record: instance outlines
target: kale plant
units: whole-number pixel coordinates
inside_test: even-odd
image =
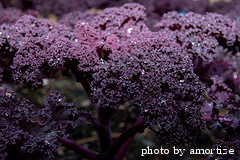
[[[16,0],[15,5],[4,1],[0,8],[0,137],[0,159],[6,160],[39,159],[55,159],[56,152],[59,146],[64,146],[78,153],[83,157],[92,160],[119,160],[123,159],[135,135],[143,132],[146,127],[153,132],[162,144],[171,145],[180,145],[191,144],[198,140],[207,130],[220,133],[211,148],[223,147],[234,150],[234,154],[228,154],[220,155],[215,153],[211,156],[205,155],[205,159],[240,159],[240,53],[240,29],[237,9],[240,5],[234,0],[231,5],[235,4],[235,10],[221,14],[215,13],[208,13],[208,11],[217,11],[215,6],[210,7],[207,0],[198,8],[199,2],[185,0],[182,5],[174,1],[136,1],[143,4],[101,0],[96,3],[92,1],[76,1],[63,8],[64,0],[46,1]],[[63,76],[74,80],[82,85],[93,106],[92,112],[77,108],[77,104],[67,102],[60,93],[64,92],[64,88],[60,91],[54,90],[50,91],[41,105],[22,96],[16,89],[21,85],[33,92],[44,87],[43,82],[48,79],[58,79]],[[111,123],[114,116],[125,102],[131,105],[131,111],[136,114],[136,122],[120,134],[116,139],[112,141]],[[93,151],[68,138],[72,130],[82,125],[86,125],[96,131],[98,139],[98,152]],[[58,16],[57,23],[41,17],[51,13]],[[105,9],[92,12],[85,10],[93,7]],[[54,8],[49,8],[54,3],[58,4]],[[190,4],[186,10],[183,4]]]

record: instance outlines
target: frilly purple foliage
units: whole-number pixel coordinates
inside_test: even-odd
[[[73,128],[77,126],[81,121],[86,124],[90,124],[90,121],[84,118],[84,116],[89,117],[89,113],[83,111],[79,111],[74,108],[74,104],[68,103],[63,102],[64,97],[60,95],[58,91],[53,91],[47,96],[44,108],[40,109],[33,105],[29,100],[25,99],[19,99],[14,92],[0,89],[0,117],[1,115],[0,126],[1,130],[0,135],[0,155],[1,159],[13,159],[19,156],[19,158],[36,158],[40,157],[43,159],[54,159],[54,153],[60,144],[57,139],[57,137],[67,137],[66,131],[67,127],[71,126]]]
[[[92,21],[94,17],[98,15],[98,13],[96,12],[91,13],[87,11],[85,12],[77,11],[73,11],[75,12],[71,12],[67,14],[62,17],[61,18],[58,22],[58,23],[63,24],[69,27],[70,28],[74,29],[76,25],[79,21],[84,21],[88,22]]]
[[[219,146],[226,148],[234,148],[236,155],[238,155],[239,154],[240,146],[239,136],[240,122],[239,118],[240,114],[240,109],[239,107],[240,99],[239,95],[234,93],[223,81],[223,78],[216,75],[215,76],[211,78],[211,79],[213,83],[209,89],[208,87],[207,93],[207,97],[208,99],[203,106],[201,110],[203,115],[206,116],[211,115],[212,119],[212,125],[208,128],[214,129],[218,129],[222,132],[220,132],[220,137],[222,138],[217,139],[215,144],[211,147],[215,149],[218,145]],[[214,154],[213,156],[214,158],[229,159],[235,158],[234,155],[229,155],[229,154],[221,156],[221,155]],[[205,158],[208,159],[210,158]]]
[[[3,32],[3,39],[1,44],[3,49],[10,53],[14,51],[14,57],[11,64],[12,72],[15,81],[20,82],[24,80],[30,85],[35,86],[40,86],[43,75],[48,71],[49,67],[54,67],[58,70],[63,64],[63,60],[65,56],[63,52],[67,52],[67,42],[71,40],[72,33],[64,26],[59,24],[55,24],[48,20],[38,20],[37,18],[30,16],[24,16],[14,24]],[[54,74],[54,69],[51,69],[52,73],[50,74]],[[4,67],[9,66],[6,63]],[[59,49],[58,46],[63,46]],[[65,45],[64,47],[63,42]]]
[[[240,110],[239,104],[240,82],[240,50],[239,45],[240,31],[239,22],[226,16],[214,13],[204,13],[212,8],[205,7],[207,0],[201,8],[195,9],[199,2],[192,2],[192,7],[183,9],[185,3],[190,4],[188,0],[181,3],[174,1],[169,2],[160,0],[158,1],[141,2],[157,5],[155,9],[150,7],[155,14],[153,18],[162,12],[157,10],[163,7],[167,10],[175,9],[184,13],[173,11],[164,14],[155,26],[158,31],[152,32],[146,24],[148,12],[144,6],[136,3],[129,3],[122,6],[104,9],[101,13],[94,13],[75,11],[65,15],[56,23],[46,19],[39,19],[30,15],[24,15],[20,18],[23,13],[18,10],[14,10],[15,16],[7,9],[0,10],[0,84],[9,83],[15,84],[24,83],[33,88],[41,87],[43,78],[57,78],[59,73],[68,76],[73,76],[77,81],[82,83],[89,97],[97,109],[116,111],[123,102],[129,102],[139,116],[143,118],[144,124],[156,134],[163,144],[183,144],[193,142],[202,132],[206,126],[205,121],[212,123],[207,128],[221,130],[221,140],[218,138],[216,145],[229,146],[239,152],[240,146],[239,138]],[[16,156],[31,157],[33,153],[47,159],[53,159],[53,153],[60,144],[57,140],[57,136],[66,137],[66,130],[70,125],[73,129],[81,122],[92,125],[94,120],[90,113],[76,110],[73,104],[63,102],[63,97],[56,91],[51,92],[47,97],[43,108],[39,109],[25,99],[18,99],[16,93],[0,89],[0,96],[0,125],[1,129],[0,136],[0,159],[10,159]],[[41,0],[31,4],[35,7],[41,5],[40,12],[55,13],[58,8],[64,8],[56,15],[61,15],[81,1],[78,1],[65,7],[60,5],[66,3],[60,0],[57,6],[51,9],[44,5],[54,3]],[[95,5],[90,2],[82,1],[83,8]],[[97,6],[105,3],[105,0],[101,0]],[[22,8],[23,1],[16,2]],[[190,10],[195,10],[200,13],[186,12]]]
[[[240,34],[239,27],[236,22],[224,16],[218,14],[212,13],[208,13],[205,15],[201,15],[196,13],[190,12],[182,16],[176,12],[169,12],[163,16],[161,21],[155,25],[156,27],[167,32],[171,35],[174,35],[176,43],[179,43],[183,49],[189,53],[191,57],[199,57],[205,61],[211,61],[216,55],[217,49],[216,51],[217,46],[222,46],[225,48],[229,47],[234,47],[234,43],[238,43],[238,38]]]
[[[138,50],[134,50],[131,52],[120,53],[110,56],[108,61],[103,61],[98,72],[93,75],[93,97],[98,105],[102,107],[115,108],[115,109],[121,104],[126,101],[130,102],[140,112],[148,127],[155,132],[164,143],[182,143],[192,141],[196,135],[200,134],[200,132],[204,127],[204,123],[200,113],[200,108],[203,101],[204,93],[204,87],[193,71],[193,67],[191,64],[191,60],[173,51],[166,52],[163,47],[161,49],[149,51]]]

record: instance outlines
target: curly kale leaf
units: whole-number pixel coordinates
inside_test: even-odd
[[[91,121],[86,118],[90,118],[89,113],[75,109],[73,104],[64,102],[63,103],[64,97],[59,94],[59,92],[55,91],[52,92],[47,96],[44,108],[38,109],[29,100],[25,99],[18,99],[16,93],[10,91],[4,90],[0,90],[0,117],[1,115],[0,124],[0,151],[1,159],[13,159],[17,157],[21,158],[28,157],[40,159],[54,159],[54,153],[60,144],[57,139],[57,137],[67,137],[67,129],[76,127],[81,121],[86,124],[90,124]]]

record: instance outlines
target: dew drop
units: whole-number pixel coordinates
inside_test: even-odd
[[[142,70],[141,73],[144,74],[145,72],[146,71]]]
[[[78,42],[78,39],[74,39],[75,42]]]
[[[181,16],[182,16],[186,13],[184,11],[180,11],[179,14]]]
[[[7,92],[6,95],[6,96],[11,97],[11,93]]]
[[[161,103],[165,103],[166,101],[167,100],[162,100]]]
[[[102,64],[104,64],[104,60],[101,58],[100,60]]]
[[[132,33],[133,28],[128,28],[127,31],[129,34]]]
[[[236,72],[234,72],[233,78],[236,79],[238,78],[238,76]]]

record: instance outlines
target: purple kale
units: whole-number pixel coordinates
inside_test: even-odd
[[[221,130],[221,134],[218,139],[216,145],[233,148],[235,151],[239,150],[239,145],[238,141],[234,142],[234,139],[239,139],[238,135],[239,131],[239,78],[239,27],[237,22],[219,14],[209,13],[202,15],[191,12],[181,16],[178,12],[171,12],[164,15],[161,21],[156,26],[161,30],[158,32],[164,32],[169,33],[176,43],[180,45],[184,54],[192,59],[192,63],[194,67],[194,72],[199,76],[200,80],[208,86],[208,91],[206,99],[201,108],[202,114],[206,122],[210,122],[210,128],[214,130],[219,129]],[[236,151],[234,157],[238,155]],[[228,155],[228,157],[233,157],[232,155]],[[215,156],[219,158],[219,155]]]
[[[82,12],[78,11],[74,11],[74,12],[69,13],[63,16],[58,22],[58,23],[63,24],[69,27],[70,28],[74,29],[78,21],[80,21],[91,22],[95,16],[96,16],[100,13],[95,12],[91,13],[88,11]]]
[[[167,32],[175,37],[175,41],[181,45],[183,49],[187,51],[191,57],[199,57],[205,61],[211,61],[216,55],[217,50],[215,49],[219,46],[226,48],[230,48],[234,47],[234,43],[238,43],[239,32],[239,28],[236,22],[224,16],[218,14],[212,13],[207,13],[206,15],[202,15],[190,12],[182,16],[176,12],[169,12],[163,16],[161,21],[156,25],[156,27]]]
[[[84,44],[90,46],[92,48],[94,48],[97,44],[98,41],[100,41],[100,37],[98,31],[91,26],[90,26],[88,22],[84,21],[80,21],[76,24],[74,32],[74,36],[76,37],[75,41],[79,43],[77,44]]]
[[[12,70],[14,79],[18,82],[24,82],[30,85],[30,86],[34,86],[37,87],[42,84],[42,79],[46,77],[55,77],[55,73],[59,70],[60,70],[64,63],[64,59],[67,55],[66,54],[68,47],[62,45],[66,45],[71,43],[67,43],[66,39],[57,39],[56,35],[54,35],[48,34],[50,35],[35,38],[33,37],[28,40],[30,41],[26,41],[27,45],[23,45],[23,47],[17,51],[13,60],[13,65],[12,63],[11,70]],[[57,47],[59,46],[63,46],[63,47],[59,48]],[[31,49],[28,47],[31,46]]]
[[[74,35],[66,26],[59,24],[55,24],[48,20],[39,20],[31,16],[24,16],[19,20],[17,21],[15,25],[8,27],[2,26],[4,30],[1,35],[1,43],[3,52],[2,61],[7,60],[9,63],[2,63],[2,72],[7,72],[11,68],[12,75],[8,73],[9,77],[13,77],[15,81],[19,83],[24,82],[29,85],[35,87],[39,87],[42,83],[42,79],[47,77],[51,78],[56,77],[56,72],[68,69],[75,70],[77,65],[77,72],[88,72],[100,62],[96,54],[91,52],[92,48],[91,47],[95,42],[97,38],[93,29],[88,24],[84,25],[81,23],[77,26]],[[91,41],[91,35],[93,36]],[[74,65],[69,65],[71,63]]]
[[[111,1],[107,0],[72,0],[68,1],[60,0],[54,0],[50,1],[44,0],[15,0],[15,5],[13,5],[22,10],[34,9],[39,11],[42,15],[47,16],[50,14],[54,14],[60,17],[63,16],[68,13],[74,11],[81,11],[81,12],[94,8],[103,9],[113,7],[117,7],[122,5],[125,3],[132,3],[134,2],[146,6],[148,15],[149,15],[150,19],[159,18],[159,15],[161,15],[166,12],[169,11],[175,10],[180,12],[181,11],[185,12],[194,11],[198,13],[205,13],[205,12],[210,10],[209,5],[209,0],[196,1],[192,0],[182,0],[181,2],[177,0],[168,0],[170,1],[162,0],[151,0],[147,1],[143,0],[124,0],[120,1],[114,0]],[[7,4],[6,2],[3,4]]]
[[[16,21],[17,21],[25,14],[32,15],[30,16],[38,17],[39,15],[40,14],[36,11],[30,10],[26,11],[26,13],[23,12],[19,9],[13,8],[15,7],[10,7],[6,8],[6,9],[1,6],[1,2],[0,4],[0,24],[8,24],[12,25],[16,23]]]
[[[238,105],[239,103],[240,97],[236,94],[223,82],[223,78],[216,76],[212,78],[213,83],[211,87],[209,88],[208,89],[208,95],[209,101],[211,101],[212,108],[212,112],[211,114],[218,116],[219,116],[219,114],[230,114],[235,112],[233,111],[237,111],[240,109]],[[224,113],[220,113],[220,111],[222,111],[225,110],[225,112]],[[227,115],[226,117],[228,117]],[[216,119],[218,119],[217,117]]]
[[[203,103],[204,87],[195,74],[194,74],[190,59],[186,58],[180,54],[173,52],[167,52],[160,49],[149,52],[148,51],[134,50],[129,53],[120,53],[109,56],[110,60],[106,61],[103,61],[98,72],[93,75],[93,93],[92,95],[95,100],[95,103],[104,108],[111,108],[116,109],[121,104],[126,101],[132,103],[140,113],[148,127],[155,132],[164,143],[183,143],[191,141],[194,139],[194,135],[198,135],[204,127],[204,123],[200,113],[201,104]]]
[[[121,7],[117,8],[111,8],[105,9],[102,13],[97,16],[95,16],[93,20],[90,24],[92,26],[104,37],[106,37],[111,34],[117,35],[120,38],[124,38],[128,36],[129,38],[129,33],[135,31],[136,35],[141,29],[142,24],[143,25],[145,26],[144,21],[146,18],[145,7],[136,3],[128,3],[130,4],[126,4]]]
[[[70,44],[72,34],[67,27],[57,24],[55,24],[48,20],[39,20],[31,16],[24,16],[19,20],[17,21],[15,25],[13,25],[4,31],[4,34],[1,35],[2,50],[6,50],[5,53],[6,56],[11,58],[8,63],[12,62],[11,67],[12,73],[14,78],[16,82],[21,82],[25,80],[29,85],[35,86],[39,86],[41,83],[41,79],[46,75],[52,76],[47,73],[48,69],[53,66],[51,75],[52,74],[63,65],[63,58],[67,56],[63,54],[67,51],[67,43]],[[10,67],[6,62],[2,68]],[[0,53],[4,55],[4,52]]]
[[[52,21],[44,19],[38,19],[34,17],[29,15],[24,15],[26,16],[21,17],[15,24],[10,27],[7,37],[10,45],[15,49],[19,49],[31,38],[39,38],[44,36],[47,40],[50,35],[48,34],[52,34],[56,36],[60,36],[65,37],[69,39],[72,37],[72,33],[71,33],[70,29],[63,25],[53,23]]]
[[[67,137],[66,130],[68,126],[75,127],[81,122],[88,124],[91,122],[82,116],[89,117],[89,113],[83,111],[79,111],[75,109],[73,103],[64,103],[64,97],[59,94],[59,92],[55,91],[51,92],[46,98],[45,107],[40,109],[32,104],[29,100],[25,99],[19,99],[14,92],[0,89],[0,116],[1,114],[0,126],[1,130],[0,135],[1,135],[0,142],[0,151],[1,159],[14,159],[18,157],[19,159],[24,158],[37,158],[42,157],[39,159],[54,159],[54,153],[60,144],[58,141],[57,137]]]
[[[212,129],[220,129],[221,133],[219,137],[216,141],[216,144],[212,147],[215,148],[218,146],[222,146],[222,147],[230,149],[234,149],[235,153],[234,155],[214,155],[215,158],[229,158],[229,157],[233,158],[237,156],[239,156],[240,144],[239,137],[240,121],[239,116],[240,118],[240,109],[239,105],[240,103],[240,99],[239,95],[234,93],[223,81],[223,78],[216,76],[212,78],[213,83],[211,87],[209,89],[208,87],[207,95],[208,101],[206,101],[204,106],[202,108],[202,113],[205,118],[207,121],[211,121],[212,125],[209,127]]]
[[[225,85],[236,93],[239,93],[240,89],[239,86],[240,82],[239,75],[239,58],[238,54],[234,55],[228,53],[230,52],[225,49],[226,50],[222,50],[222,48],[219,48],[217,52],[216,58],[213,61],[209,62],[205,62],[198,58],[195,62],[195,73],[199,76],[202,81],[204,81],[210,85],[212,85],[212,78],[217,77],[215,76],[220,77]]]
[[[223,11],[227,16],[214,13],[205,13],[215,9],[208,5],[208,0],[200,1],[185,0],[180,2],[175,0],[168,1],[160,0],[153,0],[147,1],[135,0],[143,5],[126,1],[115,1],[101,0],[81,1],[77,0],[71,3],[61,0],[47,1],[17,0],[12,5],[22,9],[5,8],[11,4],[6,2],[0,6],[0,114],[0,159],[53,159],[58,146],[62,145],[75,151],[88,159],[123,159],[135,134],[147,128],[154,132],[162,144],[172,145],[192,143],[207,130],[212,133],[218,132],[212,148],[220,146],[235,149],[234,155],[212,155],[212,158],[235,159],[239,157],[240,145],[239,136],[240,112],[239,108],[240,98],[240,64],[239,19],[236,20],[238,4],[235,0],[229,4],[233,10],[228,12],[225,6]],[[38,106],[26,99],[20,98],[12,91],[19,87],[31,87],[31,92],[45,92],[46,87],[43,83],[43,79],[51,78],[56,79],[63,76],[72,78],[81,83],[94,108],[94,118],[92,113],[76,109],[74,103],[66,103],[63,96],[57,91],[51,91],[46,98],[45,102]],[[98,154],[67,138],[67,131],[78,126],[80,122],[91,126],[96,132],[98,139]],[[133,112],[137,120],[133,125],[121,133],[119,137],[112,141],[112,124],[113,116],[121,112],[126,103],[130,105],[129,109]],[[38,10],[42,16],[56,16],[58,22],[37,18]],[[119,7],[122,3],[127,3]],[[28,85],[18,85],[23,83]]]
[[[22,15],[23,17],[23,12],[22,14],[21,10],[13,8],[3,9],[2,10],[0,6],[0,9],[2,13],[0,13],[0,24],[6,23],[7,24],[14,24]]]

